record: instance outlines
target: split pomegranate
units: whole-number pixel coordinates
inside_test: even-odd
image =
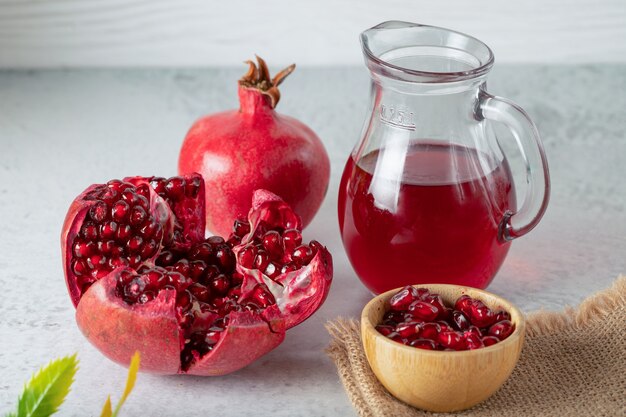
[[[455,303],[454,308],[446,306],[438,294],[430,293],[429,289],[406,286],[393,295],[389,302],[389,310],[384,314],[382,323],[376,326],[376,330],[383,335],[399,343],[422,349],[433,350],[451,350],[456,351],[477,349],[490,346],[503,340],[510,336],[515,328],[509,313],[503,310],[493,311],[481,301],[465,295],[461,296]]]
[[[301,220],[288,205],[277,196],[265,190],[256,190],[248,217],[236,220],[228,240],[218,236],[205,237],[205,183],[199,174],[168,178],[136,177],[90,186],[73,201],[65,220],[61,241],[65,275],[70,296],[77,309],[76,315],[78,326],[91,343],[112,360],[127,366],[134,351],[141,353],[143,371],[168,374],[223,375],[242,368],[279,345],[285,337],[285,331],[309,317],[325,301],[332,279],[332,258],[326,248],[318,242],[302,243]]]
[[[250,69],[239,81],[238,89],[240,108],[203,117],[194,123],[183,142],[179,157],[178,169],[180,174],[198,172],[202,174],[206,183],[206,203],[207,227],[210,231],[224,236],[229,233],[234,220],[248,212],[253,191],[257,189],[266,189],[280,196],[301,216],[304,226],[308,225],[321,205],[329,183],[330,165],[329,158],[318,136],[307,126],[294,118],[277,113],[274,109],[280,98],[278,86],[296,68],[294,63],[271,78],[266,63],[257,56],[258,66],[249,60]]]

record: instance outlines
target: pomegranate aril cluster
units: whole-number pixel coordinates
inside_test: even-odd
[[[71,265],[73,271],[81,280],[83,293],[94,282],[103,277],[117,267],[128,266],[135,268],[148,259],[155,255],[159,248],[163,234],[162,225],[150,216],[150,191],[146,184],[136,186],[130,183],[114,180],[93,189],[85,199],[96,201],[89,210],[85,221],[73,243],[73,257]]]
[[[280,228],[271,229],[264,222],[260,223],[248,244],[241,249],[238,255],[238,259],[241,266],[247,269],[258,270],[273,280],[282,274],[297,270],[309,264],[322,245],[314,240],[308,244],[302,244],[302,236],[299,230],[292,228],[287,224],[286,229]],[[229,242],[240,243],[244,237],[250,233],[250,226],[245,220],[237,220],[234,225],[233,232],[229,238]]]
[[[186,252],[164,250],[158,256],[154,267],[143,266],[138,269],[136,275],[129,271],[123,271],[118,278],[117,287],[118,295],[129,304],[143,304],[154,300],[162,290],[173,290],[176,295],[176,315],[184,334],[184,347],[181,353],[181,362],[185,370],[196,358],[210,352],[218,341],[228,322],[228,313],[235,311],[248,311],[257,312],[275,303],[274,297],[264,284],[258,284],[245,300],[240,299],[243,276],[235,271],[235,256],[230,246],[220,236],[212,236],[194,245]]]
[[[503,310],[493,311],[480,300],[464,295],[457,300],[453,306],[446,306],[438,294],[430,293],[428,289],[408,286],[403,288],[390,299],[388,311],[384,314],[382,323],[376,326],[376,330],[385,336],[399,343],[422,349],[435,350],[451,350],[456,351],[476,349],[493,345],[505,339],[513,333],[514,327],[509,313]]]

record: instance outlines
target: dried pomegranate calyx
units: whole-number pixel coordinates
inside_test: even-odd
[[[273,78],[270,78],[269,70],[264,60],[257,55],[258,66],[251,60],[244,61],[250,66],[247,72],[239,81],[239,85],[242,87],[255,90],[262,94],[267,95],[270,99],[272,108],[275,108],[280,99],[280,93],[278,87],[287,76],[295,70],[295,63],[290,65],[276,74]]]

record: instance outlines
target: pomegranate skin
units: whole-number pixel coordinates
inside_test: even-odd
[[[118,269],[93,284],[82,296],[76,312],[76,318],[79,329],[90,342],[107,357],[118,364],[128,366],[135,351],[139,351],[141,356],[141,371],[146,372],[164,374],[175,374],[179,372],[180,358],[180,337],[179,326],[175,317],[175,291],[163,291],[149,304],[128,305],[115,294]]]
[[[322,143],[316,134],[307,126],[294,118],[279,114],[272,109],[274,102],[260,90],[239,85],[240,109],[206,116],[196,121],[185,137],[179,156],[178,170],[180,174],[199,172],[205,178],[207,226],[209,230],[220,235],[229,235],[234,220],[249,211],[252,194],[257,189],[266,189],[282,197],[302,219],[304,228],[309,224],[318,210],[326,194],[330,173],[330,161]]]
[[[181,335],[175,313],[175,291],[163,291],[149,304],[128,305],[115,294],[115,284],[121,268],[95,283],[83,294],[76,312],[76,318],[79,329],[92,345],[113,361],[127,367],[135,351],[140,351],[142,372],[161,374],[172,374],[181,373],[180,364]],[[243,368],[281,344],[285,336],[285,320],[275,304],[263,312],[261,317],[249,312],[231,313],[230,322],[225,334],[212,351],[193,364],[185,373],[203,376],[218,376],[228,374]]]

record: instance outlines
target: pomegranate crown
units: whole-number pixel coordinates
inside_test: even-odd
[[[295,63],[290,65],[276,74],[273,78],[270,78],[269,70],[265,61],[255,54],[258,65],[251,60],[244,61],[250,66],[247,72],[239,81],[239,85],[245,88],[254,89],[270,98],[271,102],[271,107],[275,108],[280,99],[280,93],[278,87],[286,77],[294,71],[295,67]]]

